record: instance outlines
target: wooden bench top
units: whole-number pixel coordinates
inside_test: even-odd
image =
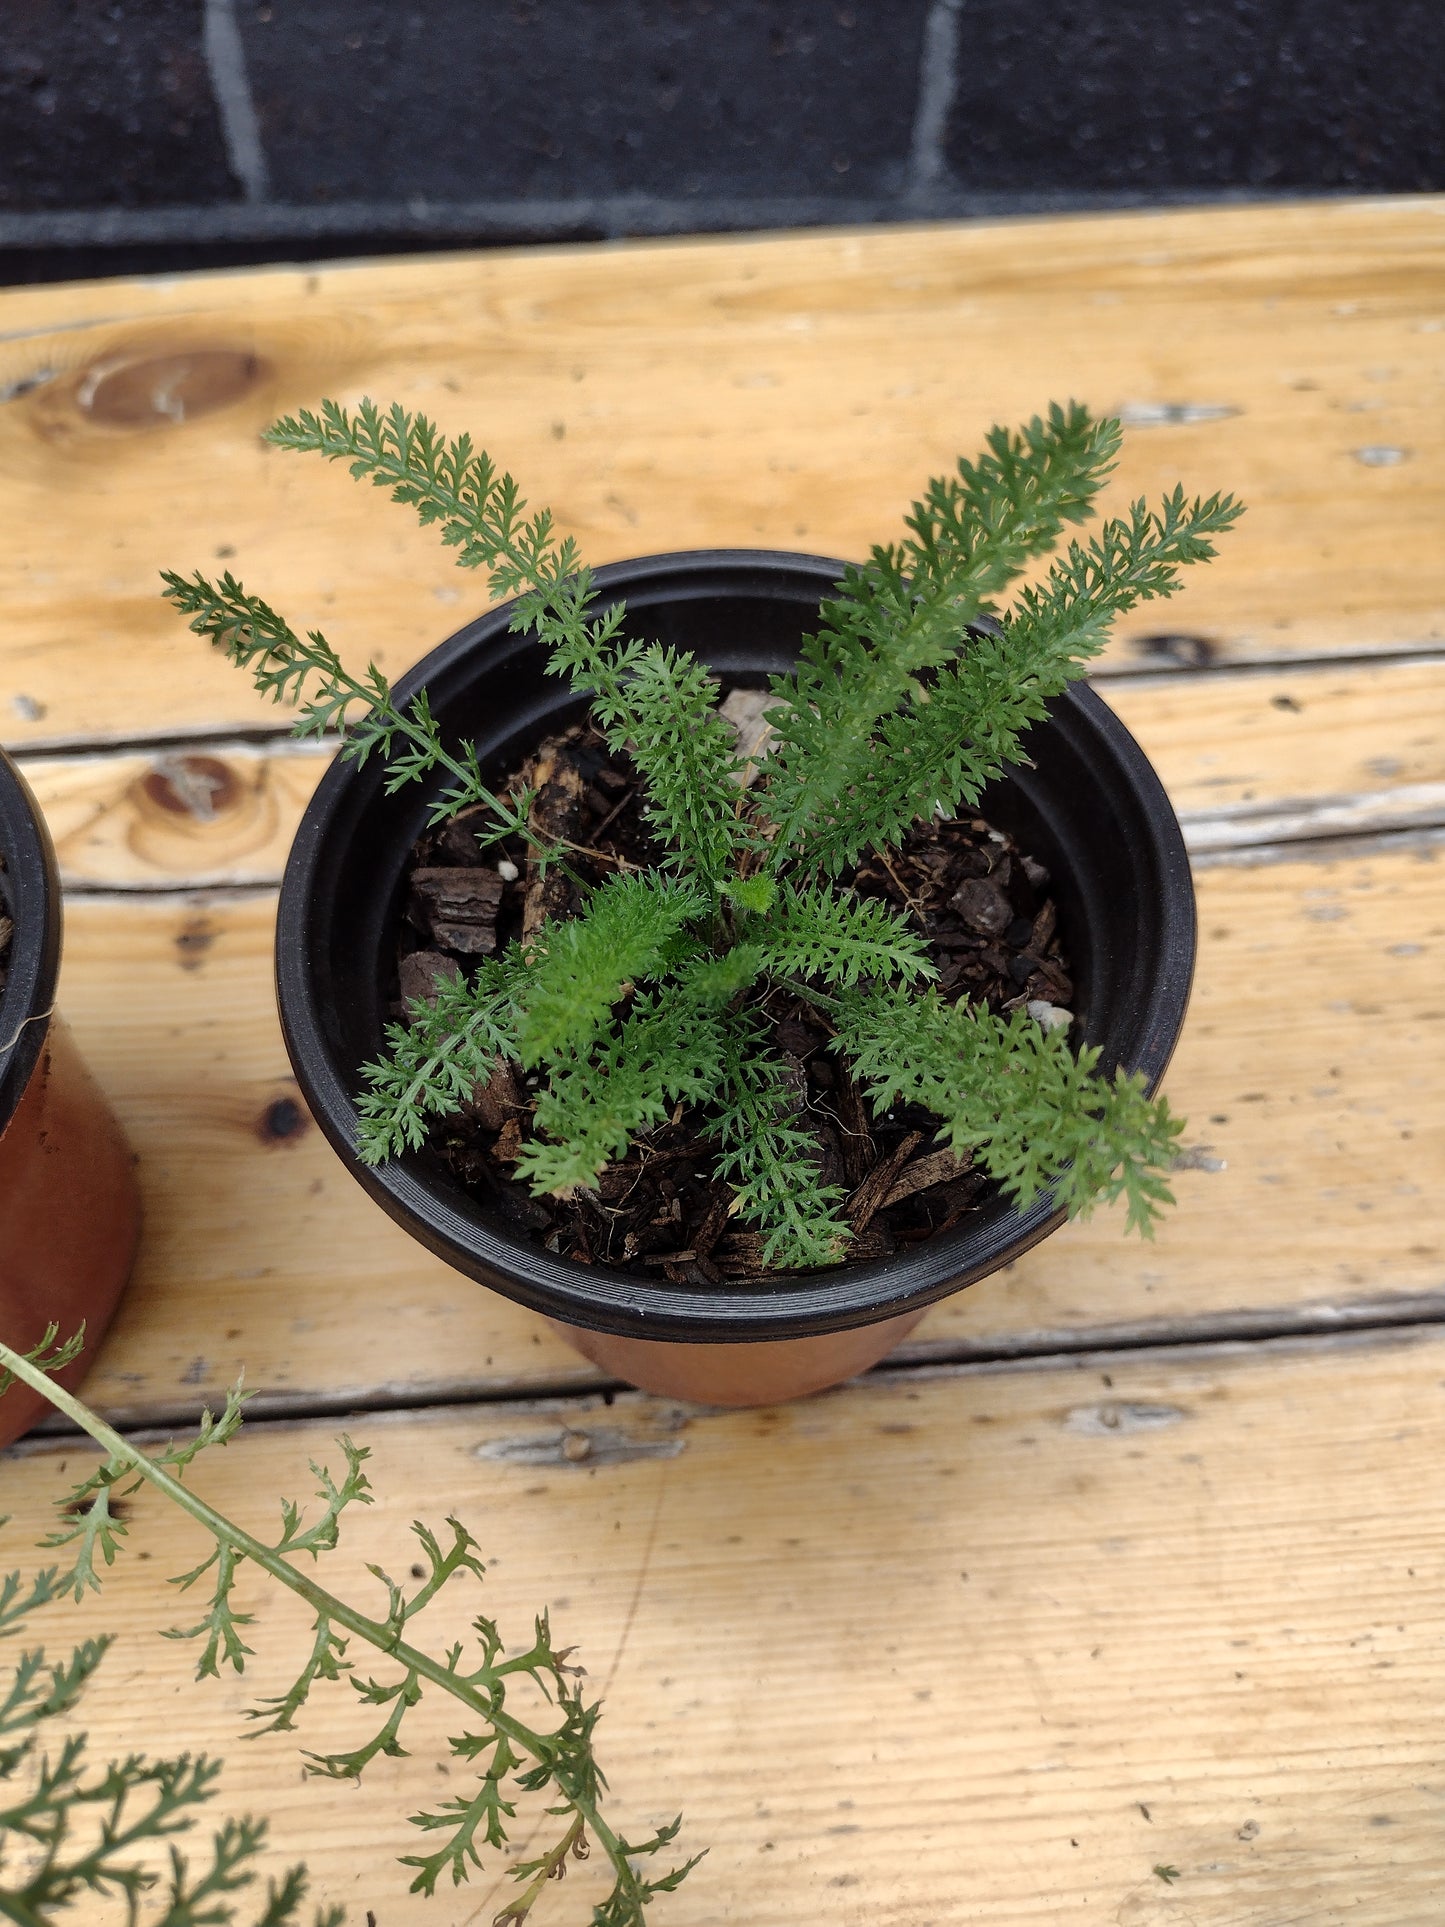
[[[1445,827],[1445,199],[1416,198],[335,264],[0,291],[0,730],[46,807],[69,890],[61,1003],[140,1152],[148,1231],[133,1287],[88,1382],[92,1402],[135,1427],[183,1422],[244,1370],[258,1394],[247,1436],[197,1480],[256,1521],[299,1488],[335,1414],[376,1450],[379,1507],[354,1529],[355,1568],[391,1558],[414,1514],[460,1511],[486,1543],[493,1610],[521,1634],[547,1600],[608,1697],[602,1749],[619,1815],[645,1826],[682,1805],[706,1860],[657,1923],[1302,1923],[1380,1927],[1429,1918],[1445,1883],[1440,1813],[1441,1384]],[[855,556],[982,430],[1073,394],[1128,424],[1111,502],[1172,485],[1239,492],[1250,510],[1214,565],[1121,625],[1097,681],[1164,776],[1195,860],[1202,941],[1193,1007],[1168,1083],[1193,1152],[1159,1241],[1141,1246],[1105,1213],[933,1311],[884,1373],[784,1411],[718,1415],[612,1392],[533,1318],[426,1257],[360,1193],[293,1099],[269,978],[276,885],[294,827],[331,750],[289,742],[284,719],[191,636],[155,594],[160,567],[231,569],[290,616],[396,673],[479,609],[480,585],[379,496],[258,442],[278,411],[371,393],[473,430],[598,561],[683,547],[749,544]],[[294,1795],[295,1749],[235,1741],[246,1682],[192,1689],[153,1575],[189,1563],[190,1530],[141,1504],[153,1564],[123,1566],[87,1618],[124,1636],[85,1707],[94,1747],[188,1743],[226,1752],[233,1807],[270,1813],[277,1841],[360,1921],[488,1920],[503,1898],[483,1885],[427,1908],[391,1861],[406,1776],[429,1799],[433,1765]],[[76,1445],[56,1437],[0,1460],[11,1564]],[[586,1920],[586,1885],[569,1879],[538,1924]],[[605,1432],[616,1450],[574,1464],[546,1442]],[[137,1689],[166,1711],[163,1733],[133,1735]],[[283,1637],[289,1608],[256,1594],[263,1633]]]

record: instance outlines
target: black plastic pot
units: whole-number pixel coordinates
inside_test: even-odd
[[[367,1191],[427,1247],[466,1274],[568,1326],[631,1340],[689,1345],[807,1339],[907,1317],[1016,1258],[1062,1222],[1047,1197],[1022,1214],[997,1195],[954,1230],[888,1258],[789,1280],[703,1291],[560,1259],[510,1233],[479,1203],[419,1155],[377,1169],[361,1166],[354,1153],[357,1067],[378,1054],[407,857],[424,824],[430,793],[418,784],[386,797],[381,767],[336,763],[307,809],[288,863],[278,916],[277,973],[282,1023],[297,1078],[320,1125]],[[1132,737],[1090,689],[1075,686],[1026,738],[1031,764],[990,789],[980,808],[1049,866],[1072,965],[1084,1036],[1102,1047],[1103,1066],[1142,1070],[1152,1087],[1163,1073],[1182,1025],[1192,975],[1195,923],[1190,874],[1179,827],[1160,783]],[[639,559],[597,571],[600,589],[627,602],[630,632],[691,649],[727,681],[757,684],[791,665],[841,567],[823,558],[761,551],[705,551]],[[424,685],[447,737],[476,742],[485,768],[496,777],[518,764],[538,738],[583,709],[543,667],[543,652],[529,636],[508,633],[509,609],[498,606],[433,651],[397,688],[402,701]]]
[[[86,1353],[60,1377],[68,1387],[78,1383],[90,1363],[130,1270],[139,1231],[139,1204],[131,1152],[107,1104],[53,1008],[61,947],[60,889],[54,851],[32,794],[12,762],[0,751],[0,910],[14,923],[6,985],[0,996],[0,1336],[20,1350],[32,1348],[54,1322],[65,1337],[86,1325]],[[44,1408],[40,1397],[17,1385],[0,1402],[0,1445],[16,1437]]]

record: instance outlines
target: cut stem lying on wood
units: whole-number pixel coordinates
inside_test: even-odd
[[[546,1614],[537,1617],[529,1650],[508,1658],[494,1623],[482,1616],[471,1621],[482,1657],[467,1671],[459,1643],[438,1658],[406,1637],[409,1625],[455,1577],[484,1575],[476,1541],[456,1519],[449,1517],[450,1544],[419,1522],[413,1526],[426,1568],[411,1594],[375,1566],[369,1568],[387,1590],[384,1616],[367,1614],[320,1585],[294,1562],[302,1553],[315,1560],[338,1545],[340,1516],[352,1503],[371,1503],[365,1449],[340,1438],[348,1470],[340,1483],[313,1461],[322,1511],[309,1525],[294,1502],[282,1500],[282,1533],[269,1545],[191,1492],[181,1476],[201,1451],[227,1443],[240,1429],[246,1394],[236,1387],[218,1419],[206,1411],[194,1440],[147,1455],[48,1375],[78,1354],[78,1339],[55,1349],[53,1330],[42,1347],[24,1356],[0,1340],[0,1392],[14,1379],[28,1385],[103,1448],[104,1463],[58,1502],[60,1522],[45,1547],[76,1546],[72,1567],[45,1575],[48,1597],[101,1589],[101,1567],[112,1564],[128,1530],[113,1503],[148,1483],[190,1516],[213,1542],[203,1563],[172,1581],[184,1589],[210,1575],[212,1601],[202,1621],[169,1636],[205,1638],[196,1676],[217,1675],[224,1664],[241,1673],[250,1650],[241,1631],[252,1619],[232,1603],[237,1572],[248,1561],[306,1602],[314,1615],[314,1644],[289,1691],[254,1708],[255,1732],[289,1731],[316,1683],[347,1677],[363,1703],[386,1710],[376,1735],[351,1753],[306,1754],[308,1771],[338,1778],[356,1778],[376,1756],[403,1754],[399,1736],[407,1716],[429,1687],[460,1703],[472,1724],[449,1743],[480,1774],[477,1790],[412,1817],[412,1825],[445,1838],[435,1852],[400,1856],[415,1871],[411,1890],[432,1893],[443,1872],[460,1884],[481,1862],[478,1842],[500,1848],[517,1803],[507,1792],[553,1795],[547,1811],[564,1819],[561,1840],[540,1857],[512,1869],[524,1890],[496,1919],[510,1927],[525,1920],[548,1880],[565,1870],[567,1856],[585,1858],[590,1837],[611,1864],[614,1886],[593,1913],[594,1927],[644,1927],[649,1900],[678,1886],[696,1859],[650,1880],[633,1865],[670,1844],[681,1822],[673,1821],[636,1843],[615,1831],[599,1810],[605,1781],[591,1748],[600,1706],[585,1701],[567,1650],[554,1647]],[[509,1680],[528,1678],[560,1710],[559,1724],[544,1732],[523,1721],[505,1706]],[[357,1640],[395,1669],[384,1681],[359,1675],[347,1653]]]

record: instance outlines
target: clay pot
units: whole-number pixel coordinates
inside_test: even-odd
[[[307,809],[288,863],[278,916],[277,979],[283,1029],[299,1083],[320,1125],[363,1187],[425,1246],[471,1277],[541,1312],[569,1342],[609,1373],[653,1392],[724,1404],[769,1403],[843,1381],[887,1355],[932,1303],[1017,1258],[1063,1222],[1047,1194],[1022,1213],[996,1193],[953,1229],[886,1259],[788,1278],[702,1290],[558,1258],[513,1233],[421,1154],[372,1169],[355,1158],[358,1067],[380,1053],[408,856],[426,821],[431,791],[416,783],[387,796],[381,765],[334,764]],[[1191,879],[1179,827],[1158,779],[1130,735],[1091,690],[1075,685],[1027,736],[1030,763],[992,787],[979,808],[1048,865],[1077,990],[1075,1005],[1087,1041],[1101,1046],[1103,1069],[1142,1070],[1151,1088],[1163,1073],[1182,1024],[1192,973],[1195,927]],[[630,632],[691,649],[726,680],[756,685],[791,666],[842,566],[816,557],[724,550],[648,558],[598,570],[599,590],[627,601]],[[403,703],[425,685],[445,737],[473,741],[494,780],[519,764],[539,738],[583,713],[584,705],[543,672],[544,653],[528,635],[509,633],[509,608],[495,608],[434,651],[396,689]]]
[[[103,1095],[53,1008],[61,945],[60,891],[54,852],[30,790],[12,763],[0,752],[0,910],[14,925],[6,984],[0,996],[0,1335],[15,1349],[30,1350],[53,1322],[66,1337],[85,1324],[86,1352],[59,1377],[72,1390],[81,1381],[113,1313],[135,1257],[140,1217],[133,1156]],[[10,1443],[47,1409],[38,1395],[16,1386],[0,1400],[0,1445]]]

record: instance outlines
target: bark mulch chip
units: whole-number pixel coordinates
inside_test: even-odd
[[[697,1115],[684,1106],[601,1173],[596,1190],[564,1199],[532,1196],[512,1170],[530,1129],[535,1081],[502,1061],[460,1113],[436,1126],[426,1153],[516,1232],[567,1258],[695,1287],[767,1275],[761,1235],[732,1217],[733,1193],[712,1171],[713,1151]],[[1044,865],[984,821],[967,816],[919,825],[896,851],[869,853],[843,882],[908,914],[924,933],[944,995],[1007,1012],[1037,1001],[1068,1011],[1074,989]],[[990,1182],[938,1141],[935,1118],[905,1103],[876,1118],[808,1004],[787,990],[773,989],[762,1005],[803,1116],[814,1131],[821,1177],[844,1190],[843,1214],[855,1231],[849,1261],[879,1258],[947,1229],[979,1204]],[[392,983],[393,1016],[434,993],[439,980],[578,907],[577,888],[558,864],[541,874],[520,837],[481,848],[486,813],[477,809],[425,834],[415,846]],[[529,820],[538,835],[569,842],[568,866],[587,883],[655,861],[637,770],[584,722],[548,740],[503,788],[535,790]]]

